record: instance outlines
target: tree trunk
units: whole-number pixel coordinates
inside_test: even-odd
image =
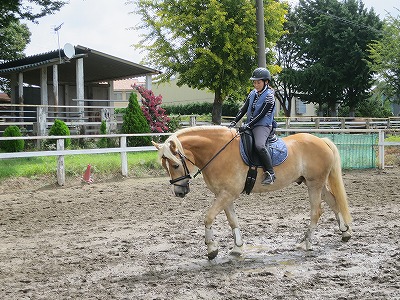
[[[220,125],[221,124],[222,110],[222,106],[223,100],[221,90],[216,90],[215,93],[213,106],[212,113],[212,124],[216,125]]]

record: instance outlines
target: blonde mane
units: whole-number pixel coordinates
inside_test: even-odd
[[[176,132],[167,138],[162,147],[162,151],[159,151],[158,156],[159,154],[159,160],[160,160],[164,157],[169,159],[173,161],[178,164],[181,164],[180,160],[172,153],[170,145],[171,145],[171,142],[174,142],[178,150],[183,154],[184,154],[184,150],[180,141],[179,138],[180,135],[196,131],[212,130],[223,129],[227,130],[227,127],[216,125],[203,125],[201,126],[189,127],[181,129]]]

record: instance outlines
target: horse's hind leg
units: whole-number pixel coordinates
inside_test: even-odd
[[[233,202],[226,208],[225,209],[225,213],[227,217],[228,221],[229,224],[232,230],[234,241],[234,246],[231,252],[231,254],[237,256],[241,256],[243,252],[243,243],[239,227],[238,220],[237,216],[234,210],[234,206]]]
[[[333,194],[328,190],[326,186],[324,186],[322,192],[322,198],[330,207],[334,213],[339,226],[339,228],[342,234],[342,241],[346,242],[350,239],[352,234],[350,226],[345,222],[342,215],[339,210],[337,206],[336,200]]]
[[[312,247],[311,240],[319,219],[322,214],[321,203],[321,188],[311,187],[309,185],[308,190],[310,201],[311,212],[310,213],[310,225],[303,238],[300,242],[303,243],[304,241],[306,250],[312,250]]]

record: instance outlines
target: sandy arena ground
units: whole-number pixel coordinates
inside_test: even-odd
[[[71,182],[63,188],[37,180],[17,180],[0,183],[0,299],[255,299],[400,299],[400,168],[383,170],[345,171],[344,178],[353,217],[353,238],[347,243],[342,243],[332,211],[326,205],[314,238],[314,251],[307,252],[296,248],[297,241],[302,237],[308,223],[309,208],[305,186],[294,184],[282,191],[265,194],[242,195],[236,203],[236,211],[240,221],[245,246],[243,258],[235,258],[228,255],[233,243],[225,215],[219,215],[214,228],[220,244],[220,254],[214,261],[208,261],[204,241],[203,217],[213,198],[200,177],[193,180],[190,194],[184,199],[173,197],[167,178],[121,179],[106,183],[96,182],[91,185]]]

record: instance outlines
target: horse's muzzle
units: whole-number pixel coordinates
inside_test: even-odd
[[[182,198],[186,196],[190,191],[189,184],[189,182],[185,183],[187,184],[176,185],[175,183],[174,188],[174,192],[175,196]]]

